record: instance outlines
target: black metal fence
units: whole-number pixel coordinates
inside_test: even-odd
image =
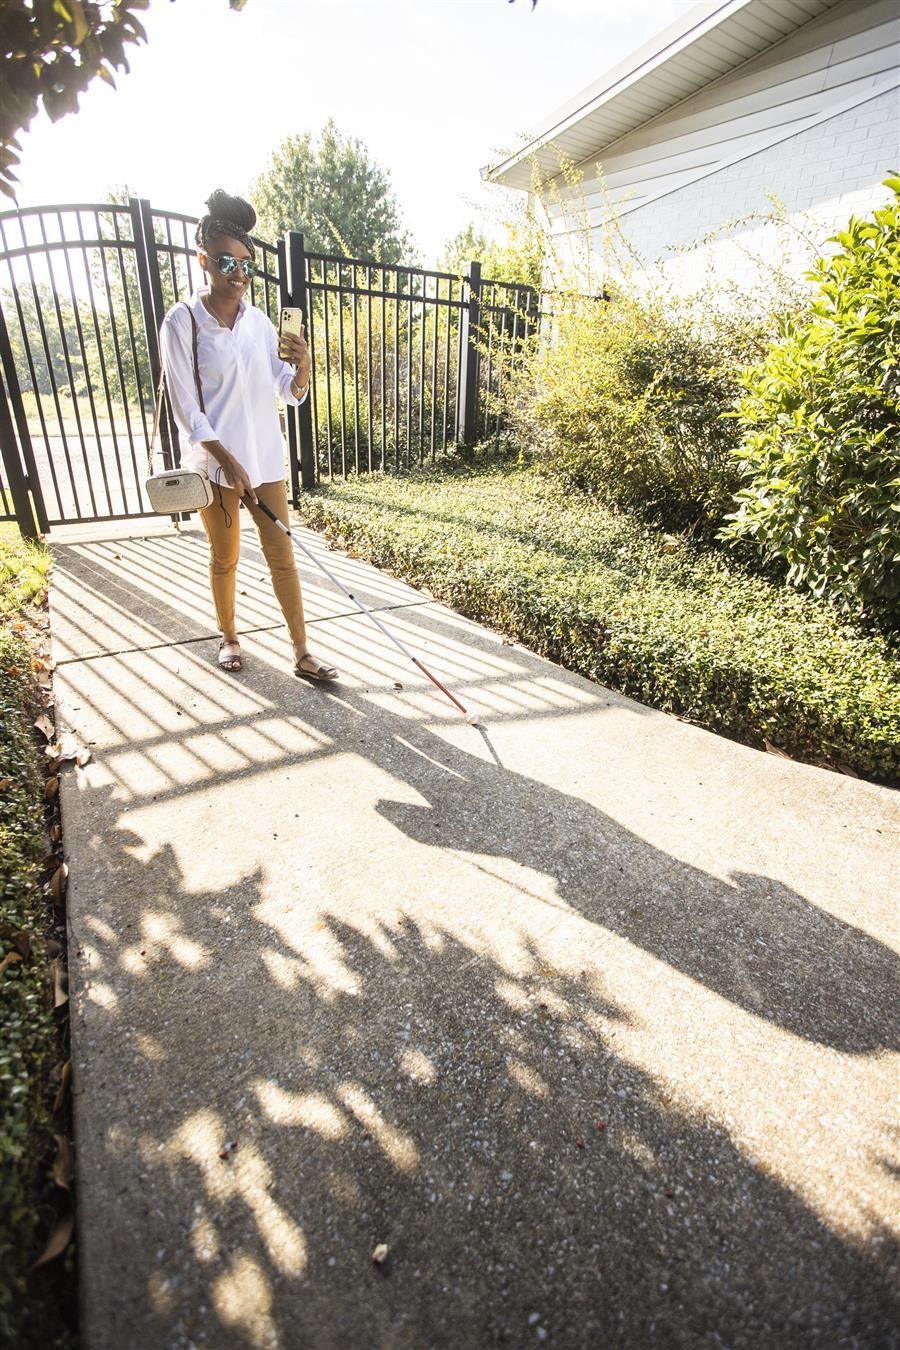
[[[195,218],[156,210],[143,198],[123,204],[78,204],[0,212],[0,519],[16,519],[28,533],[75,521],[115,520],[152,514],[143,489],[160,363],[159,327],[166,310],[200,283],[193,237]],[[301,234],[290,232],[276,245],[257,239],[262,267],[252,284],[251,299],[276,322],[280,306],[293,305],[304,310],[312,359],[311,394],[302,408],[285,410],[291,494],[339,473],[410,469],[455,444],[470,444],[500,433],[499,390],[510,357],[541,322],[541,297],[531,288],[482,279],[476,262],[464,276],[306,252]],[[178,462],[177,432],[169,407],[161,420],[160,451],[166,467]]]

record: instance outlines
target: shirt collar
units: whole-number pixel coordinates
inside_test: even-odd
[[[209,287],[200,286],[194,291],[189,302],[191,308],[198,321],[210,324],[217,328],[221,326],[218,321],[206,308],[201,298],[209,293]],[[239,308],[234,327],[239,324],[248,306],[247,300],[243,297],[239,304]]]

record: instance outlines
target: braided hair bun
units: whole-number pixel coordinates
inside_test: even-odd
[[[229,195],[222,189],[216,189],[207,201],[208,214],[202,217],[198,224],[195,239],[198,247],[207,250],[212,240],[223,237],[239,239],[254,257],[255,252],[249,233],[256,223],[257,217],[254,208],[242,198]]]

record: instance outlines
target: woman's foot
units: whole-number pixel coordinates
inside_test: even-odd
[[[222,640],[219,644],[217,659],[220,669],[232,673],[241,672],[242,666],[239,641],[235,640]]]
[[[320,681],[330,681],[338,678],[338,673],[335,668],[326,664],[308,651],[300,653],[295,646],[294,653],[294,673],[298,676]]]

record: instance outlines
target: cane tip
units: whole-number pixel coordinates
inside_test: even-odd
[[[473,712],[466,713],[466,720],[469,725],[476,726],[478,725],[478,718],[477,714]]]

